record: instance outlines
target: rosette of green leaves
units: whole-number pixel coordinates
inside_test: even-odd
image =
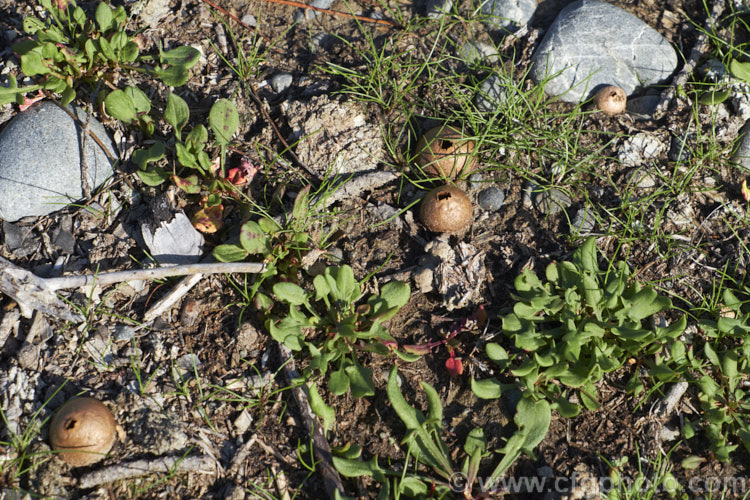
[[[198,124],[183,138],[183,133],[190,116],[188,105],[183,99],[174,93],[169,93],[163,118],[171,125],[176,137],[174,152],[179,165],[188,170],[186,175],[173,174],[159,165],[149,168],[148,164],[162,158],[166,151],[166,144],[160,140],[150,147],[136,151],[133,155],[133,160],[138,167],[137,174],[143,183],[150,186],[158,186],[171,177],[177,186],[188,194],[199,193],[204,186],[211,192],[216,192],[220,181],[211,169],[211,160],[206,150],[210,133],[204,125]],[[128,124],[139,121],[143,127],[144,114],[150,110],[150,103],[139,89],[132,87],[111,92],[104,101],[109,113]],[[233,135],[239,126],[238,113],[234,104],[226,99],[219,99],[212,107],[209,122],[211,129],[214,133],[214,141],[217,146],[226,146],[225,137]]]
[[[199,61],[200,53],[192,47],[182,47],[159,54],[159,64],[155,66],[135,65],[141,59],[138,46],[124,30],[129,17],[123,6],[113,9],[103,2],[98,4],[94,21],[88,18],[84,10],[71,0],[61,10],[53,0],[39,0],[49,15],[45,20],[27,16],[23,22],[23,30],[33,38],[16,43],[13,48],[21,60],[21,70],[26,76],[37,77],[37,85],[21,87],[11,82],[11,88],[3,88],[0,92],[0,103],[13,102],[23,103],[23,94],[42,88],[61,94],[61,103],[66,105],[76,97],[76,88],[80,82],[97,82],[120,67],[152,74],[171,87],[185,84],[189,75],[189,68]]]
[[[654,355],[682,333],[686,325],[684,316],[668,327],[651,327],[652,315],[672,308],[671,299],[658,295],[652,287],[629,282],[629,269],[624,261],[617,262],[605,271],[599,269],[595,240],[591,237],[575,252],[571,261],[555,262],[546,267],[544,280],[528,269],[516,278],[513,312],[502,318],[502,332],[514,345],[510,350],[497,343],[487,344],[487,355],[503,369],[509,368],[522,387],[539,397],[547,398],[562,416],[576,416],[580,411],[580,405],[569,401],[570,392],[577,392],[582,403],[591,410],[598,407],[596,383],[607,373],[618,369],[632,356]],[[497,398],[506,387],[494,378],[478,382],[472,380],[473,390],[479,397]]]
[[[727,288],[722,292],[723,314],[714,319],[702,319],[699,324],[700,329],[708,339],[704,345],[702,355],[695,355],[701,359],[702,363],[690,363],[698,375],[689,379],[699,386],[699,397],[706,426],[705,430],[711,444],[711,449],[721,461],[729,460],[730,453],[737,448],[737,441],[741,442],[746,449],[750,452],[750,343],[747,338],[750,333],[750,303],[747,299],[750,294],[749,289],[732,290]],[[691,437],[692,433],[685,437]]]
[[[390,352],[383,342],[394,340],[388,333],[383,323],[394,316],[408,301],[410,294],[409,285],[398,281],[392,281],[382,286],[379,295],[371,295],[363,304],[356,304],[362,298],[361,283],[355,280],[352,267],[346,265],[339,267],[327,267],[324,272],[313,279],[314,290],[308,291],[292,282],[276,282],[273,287],[273,293],[278,301],[287,305],[287,313],[282,317],[270,317],[264,325],[273,338],[295,351],[308,350],[311,358],[304,372],[307,377],[317,373],[324,377],[328,375],[328,390],[338,396],[350,390],[354,397],[374,395],[374,387],[371,370],[360,363],[357,355],[361,352],[371,352],[384,355]]]
[[[454,465],[450,449],[443,439],[443,407],[437,391],[425,382],[420,382],[427,402],[427,414],[409,404],[400,389],[397,368],[392,367],[386,389],[389,402],[406,427],[407,432],[402,442],[408,446],[407,457],[414,457],[417,462],[429,468],[438,477],[431,477],[427,474],[418,475],[411,472],[409,467],[405,466],[403,471],[397,471],[379,466],[377,456],[366,462],[360,459],[361,448],[333,458],[333,463],[339,473],[346,477],[370,476],[382,485],[379,498],[397,498],[402,495],[412,498],[425,498],[431,494],[438,498],[458,492],[455,488],[462,487],[463,498],[474,498],[473,493],[487,492],[523,453],[533,456],[533,450],[545,437],[551,421],[550,405],[545,401],[534,401],[529,397],[524,397],[519,401],[514,418],[516,429],[501,449],[495,451],[503,456],[490,475],[482,478],[479,474],[482,462],[493,456],[482,428],[473,428],[466,437],[463,446],[464,457],[459,468]],[[457,477],[463,483],[456,483]]]

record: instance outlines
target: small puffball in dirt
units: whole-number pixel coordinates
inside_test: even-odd
[[[421,220],[428,229],[435,232],[449,232],[464,229],[472,220],[472,207],[471,202],[466,194],[455,186],[449,185],[444,185],[434,189],[427,194],[422,202],[420,213]]]
[[[627,97],[624,90],[617,86],[610,85],[599,90],[594,97],[594,104],[596,108],[608,115],[616,115],[625,111],[627,102]]]
[[[109,408],[95,398],[87,397],[79,397],[68,401],[59,408],[51,422],[49,431],[51,447],[58,452],[61,459],[74,467],[90,465],[103,459],[112,447],[116,439],[117,426],[113,415]]]
[[[455,179],[462,175],[473,171],[476,165],[476,160],[472,155],[475,145],[474,141],[466,138],[460,130],[454,127],[442,125],[428,130],[420,139],[417,145],[418,156],[416,162],[426,175],[451,179]]]

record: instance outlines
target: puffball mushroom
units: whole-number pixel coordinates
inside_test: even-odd
[[[95,398],[87,397],[79,397],[68,401],[59,408],[51,422],[49,431],[51,447],[59,452],[60,459],[73,466],[84,466],[92,464],[102,459],[111,450],[116,438],[116,423],[112,412],[102,403]]]
[[[594,100],[594,104],[596,108],[609,115],[615,115],[624,112],[626,108],[627,98],[624,90],[617,86],[610,85],[599,90],[595,95]]]
[[[455,186],[449,185],[444,185],[430,191],[423,200],[420,211],[420,218],[424,225],[431,231],[438,232],[458,231],[467,226],[472,220],[472,205],[467,195]]]
[[[465,139],[460,130],[451,126],[442,125],[428,130],[420,139],[417,145],[417,151],[418,155],[416,161],[425,174],[432,176],[451,179],[455,179],[462,174],[471,172],[475,168],[476,160],[471,156],[475,146],[475,142],[469,139]]]

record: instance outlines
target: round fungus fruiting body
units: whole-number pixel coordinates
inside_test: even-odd
[[[424,173],[429,176],[449,179],[453,180],[464,174],[468,174],[475,169],[476,163],[473,153],[475,145],[474,141],[466,138],[459,129],[451,126],[442,125],[428,130],[420,139],[417,145],[417,163]]]
[[[627,96],[624,90],[617,86],[611,85],[609,86],[605,86],[596,93],[594,99],[594,104],[596,108],[608,115],[615,115],[625,112],[627,101]]]
[[[466,227],[472,220],[472,205],[468,197],[464,192],[452,185],[444,185],[434,189],[427,194],[422,202],[420,213],[421,220],[428,229],[435,232],[449,232],[458,231]]]
[[[49,431],[51,447],[58,452],[61,459],[73,466],[84,466],[92,464],[103,459],[113,446],[116,438],[116,423],[112,412],[102,403],[95,398],[87,397],[79,397],[68,401],[59,408],[51,422]]]

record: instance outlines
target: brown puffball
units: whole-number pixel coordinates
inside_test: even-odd
[[[616,115],[625,111],[627,102],[627,97],[624,90],[617,86],[610,85],[599,90],[594,97],[594,104],[596,108],[609,115]]]
[[[51,422],[49,431],[51,447],[59,452],[60,459],[73,466],[84,466],[92,464],[104,458],[114,444],[116,437],[116,423],[112,412],[102,403],[96,399],[89,397],[79,397],[68,401],[59,408]]]
[[[470,200],[464,192],[452,185],[444,185],[430,191],[423,200],[420,211],[420,219],[428,229],[435,232],[444,232],[457,231],[466,227],[472,220],[472,206]]]
[[[416,150],[418,154],[416,162],[426,175],[450,179],[454,179],[475,169],[476,162],[472,155],[475,145],[473,140],[465,139],[461,131],[453,127],[443,125],[428,130],[419,140]]]

